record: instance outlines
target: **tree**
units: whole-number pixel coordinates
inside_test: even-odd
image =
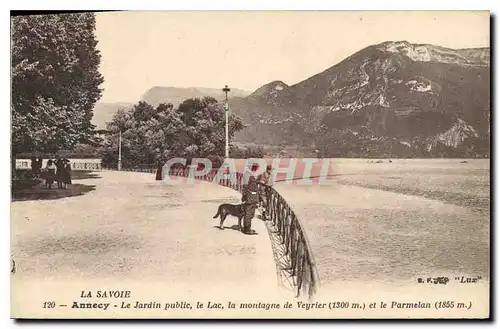
[[[120,130],[122,137],[122,164],[124,168],[142,165],[155,166],[175,157],[184,157],[189,161],[195,157],[203,157],[219,161],[224,151],[225,135],[225,115],[223,107],[213,98],[195,99],[187,99],[177,109],[171,104],[160,104],[155,108],[145,102],[140,102],[131,109],[118,111],[107,126],[109,134],[102,152],[104,165],[116,166],[118,145],[118,137]],[[231,115],[229,123],[229,133],[231,138],[236,131],[243,129],[243,125],[239,117]]]
[[[181,155],[188,158],[195,157],[207,157],[217,155],[224,154],[225,142],[225,108],[212,97],[206,97],[202,99],[196,98],[187,100],[180,104],[178,110],[187,129],[180,135],[180,142],[187,147]],[[229,115],[229,132],[228,130],[229,139],[232,140],[235,133],[244,127],[241,118],[233,114]]]
[[[98,87],[104,80],[99,72],[100,54],[96,48],[97,42],[95,38],[95,17],[93,13],[76,13],[74,14],[56,14],[21,16],[16,16],[11,19],[12,32],[12,153],[36,151],[47,152],[56,152],[62,149],[70,149],[77,143],[92,140],[94,133],[94,127],[91,123],[93,106],[101,96],[102,90]]]
[[[185,128],[178,112],[174,109],[172,104],[160,104],[156,109],[145,102],[140,102],[131,109],[121,109],[114,115],[113,119],[107,126],[108,135],[103,151],[103,162],[109,166],[115,166],[117,161],[118,139],[119,133],[121,130],[122,140],[122,158],[124,167],[132,167],[142,165],[154,165],[158,162],[164,161],[172,154],[179,153],[183,145],[177,144],[177,138]]]

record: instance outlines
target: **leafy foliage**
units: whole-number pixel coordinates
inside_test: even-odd
[[[96,48],[97,42],[95,38],[95,17],[93,13],[78,13],[76,14],[59,14],[16,16],[11,19],[12,29],[12,141],[13,153],[36,151],[45,152],[55,152],[61,149],[70,149],[79,142],[85,142],[93,138],[94,128],[90,121],[94,105],[100,97],[102,90],[98,87],[104,80],[99,72],[100,54]]]
[[[155,166],[171,158],[178,157],[183,157],[189,160],[195,157],[205,157],[220,162],[224,153],[225,137],[225,110],[216,100],[210,97],[187,99],[176,108],[171,104],[160,104],[155,108],[145,102],[140,102],[130,109],[122,109],[117,112],[107,127],[109,133],[102,151],[103,163],[108,166],[116,166],[118,153],[119,134],[121,130],[122,142],[122,167]],[[230,114],[229,121],[229,132],[230,138],[243,127],[241,118]]]

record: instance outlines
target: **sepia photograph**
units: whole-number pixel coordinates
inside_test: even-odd
[[[142,11],[14,12],[10,15],[11,146],[10,265],[10,317],[16,319],[490,319],[491,219],[491,102],[490,11]]]

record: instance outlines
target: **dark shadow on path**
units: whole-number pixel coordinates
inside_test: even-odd
[[[94,179],[100,179],[102,178],[98,173],[90,171],[73,171],[72,170],[71,175],[72,180]]]
[[[142,244],[141,240],[136,236],[117,233],[111,233],[103,234],[102,233],[90,235],[68,235],[56,237],[42,237],[24,246],[25,253],[30,256],[51,255],[62,252],[69,254],[79,254],[83,253],[90,254],[98,254],[105,253],[122,249],[139,249]]]
[[[228,229],[236,231],[241,233],[242,234],[246,234],[242,232],[241,232],[238,226],[239,225],[234,225],[230,226],[223,226],[224,230]],[[251,230],[251,232],[249,233],[245,233],[248,235],[258,235],[258,234],[255,230]],[[221,230],[222,230],[219,225],[214,225],[213,227],[218,229]]]
[[[61,189],[55,188],[56,184],[53,185],[52,190],[42,185],[44,184],[39,184],[30,188],[22,189],[12,189],[12,202],[26,201],[37,200],[51,200],[79,196],[83,195],[91,191],[94,191],[96,187],[95,185],[74,184],[69,185],[66,189]]]
[[[33,188],[35,187],[42,182],[42,180],[36,179],[16,179],[18,180],[13,180],[11,183],[11,188],[13,193]]]
[[[228,229],[240,232],[240,230],[238,226],[239,225],[233,225],[231,226],[223,226],[224,231],[225,230]],[[221,230],[222,230],[219,225],[214,225],[213,227],[218,229]]]

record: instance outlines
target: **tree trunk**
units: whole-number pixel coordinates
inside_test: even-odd
[[[158,168],[156,172],[156,178],[154,178],[158,181],[161,181],[163,177],[162,173],[163,167],[161,164],[158,164]]]
[[[13,154],[11,154],[11,181],[15,179],[16,177],[16,156]]]

